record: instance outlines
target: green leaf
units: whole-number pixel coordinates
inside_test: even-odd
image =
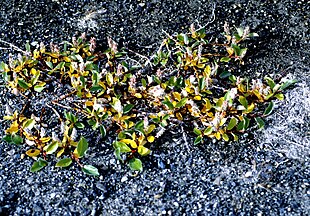
[[[258,117],[256,117],[255,120],[257,123],[259,129],[264,128],[265,123],[264,122],[262,118]]]
[[[96,86],[92,86],[90,89],[91,92],[94,92],[99,90],[103,90],[103,88],[104,87],[100,86],[94,85]]]
[[[245,116],[244,117],[244,122],[245,120],[244,125],[244,130],[245,130],[249,127],[250,121],[250,119]]]
[[[120,150],[120,154],[121,153],[131,152],[131,150],[129,146],[125,143],[123,142],[115,141],[114,143],[114,147],[117,148],[121,149]]]
[[[145,79],[143,77],[141,80],[143,88],[144,87],[148,86],[147,85],[147,83]]]
[[[100,125],[99,129],[102,137],[105,137],[106,135],[106,130],[104,126],[102,125]]]
[[[47,62],[46,60],[46,64],[50,69],[54,69],[52,68],[54,67],[52,62]]]
[[[78,143],[77,146],[77,153],[79,157],[79,158],[83,157],[85,153],[88,148],[88,143],[87,141],[83,136]]]
[[[12,136],[10,135],[6,135],[1,139],[9,143],[13,142],[12,141]]]
[[[143,169],[141,160],[136,158],[134,158],[129,161],[129,166],[131,170],[136,171],[142,171]]]
[[[264,114],[264,115],[268,116],[266,115],[270,115],[274,107],[274,103],[272,102],[273,101],[269,102],[269,104],[267,108],[265,109]]]
[[[180,88],[181,87],[183,86],[184,82],[184,80],[182,76],[181,76],[177,78],[176,85],[175,86]]]
[[[17,145],[19,145],[23,143],[23,138],[20,136],[15,134],[15,135],[12,136],[11,139],[12,137],[12,142]]]
[[[193,132],[197,135],[200,136],[202,134],[201,130],[197,129],[199,128],[194,128]]]
[[[85,76],[80,76],[79,78],[81,82],[83,88],[84,86],[85,88],[86,81],[84,77]]]
[[[46,150],[46,154],[52,154],[57,150],[58,146],[58,142],[57,141],[55,142],[56,141],[53,142],[47,146],[46,147],[45,152]]]
[[[84,165],[82,169],[83,172],[89,175],[98,176],[99,176],[99,173],[97,168],[93,166],[89,165]]]
[[[210,126],[204,130],[204,135],[208,136],[209,135],[212,133],[213,129],[213,128],[214,127]]]
[[[256,33],[250,33],[249,32],[248,37],[257,37],[260,36]]]
[[[143,130],[144,126],[144,122],[145,121],[141,120],[137,122],[135,126],[136,129],[139,130]]]
[[[46,166],[48,164],[47,161],[43,160],[44,159],[39,158],[39,160],[34,162],[30,170],[32,172],[36,172],[40,170]]]
[[[29,119],[24,123],[23,128],[26,129],[26,128],[30,130],[34,127],[35,123],[34,119]]]
[[[61,62],[54,68],[57,69],[63,69],[65,65],[65,62]]]
[[[247,99],[243,96],[239,96],[238,102],[239,101],[241,105],[242,103],[242,107],[243,105],[247,110],[248,106],[248,102]]]
[[[77,118],[75,115],[70,112],[66,113],[68,112],[64,112],[65,118],[71,122],[74,123],[76,123],[78,119]]]
[[[122,159],[120,155],[121,151],[120,153],[120,148],[116,148],[114,152],[117,159],[122,161]]]
[[[95,120],[91,119],[90,119],[87,121],[90,126],[95,126],[97,123]]]
[[[184,106],[186,104],[187,100],[187,98],[184,98],[180,100],[175,106],[176,108],[180,108]]]
[[[113,75],[111,73],[107,73],[106,76],[106,80],[109,86],[111,86],[113,83]]]
[[[290,86],[296,83],[298,81],[295,79],[293,80],[289,80],[285,82],[281,85],[280,90],[284,90]]]
[[[277,94],[273,96],[275,97],[279,100],[284,100],[284,95],[281,93]]]
[[[230,120],[230,121],[227,127],[227,130],[232,130],[237,124],[238,120],[234,117],[233,116]]]
[[[199,89],[200,91],[204,89],[206,85],[206,81],[205,77],[201,77],[198,81],[198,82]]]
[[[222,57],[220,60],[220,62],[229,62],[231,59],[232,58],[226,57]]]
[[[232,47],[234,51],[236,56],[240,56],[240,52],[241,50],[239,46],[235,44],[232,44],[231,47]]]
[[[129,112],[130,112],[130,110],[135,106],[131,104],[126,104],[123,109],[123,114],[125,114]]]
[[[203,137],[199,136],[195,139],[194,144],[196,145],[202,142],[202,138]]]
[[[26,89],[30,88],[29,87],[28,85],[24,80],[20,79],[18,80],[18,84],[21,88]]]
[[[42,92],[43,91],[45,87],[43,86],[38,85],[34,86],[34,91],[38,92]]]
[[[276,84],[275,84],[274,80],[268,77],[263,78],[265,79],[269,87],[272,89],[274,88]]]
[[[244,49],[240,49],[239,56],[241,58],[243,58],[245,55],[247,51],[247,48],[242,48]]]
[[[156,76],[153,75],[152,77],[154,81],[155,82],[160,85],[161,84],[161,80]]]
[[[99,77],[98,72],[94,71],[93,70],[92,79],[93,85],[97,85],[99,81]]]
[[[86,126],[84,124],[80,122],[76,122],[75,125],[78,129],[82,129]]]
[[[30,44],[27,42],[25,45],[26,50],[27,52],[31,52]]]
[[[150,154],[151,150],[141,145],[141,146],[138,147],[138,152],[141,156],[145,156]]]
[[[174,106],[173,105],[167,97],[162,103],[166,105],[169,109],[172,109],[170,110],[174,109]]]
[[[245,120],[241,121],[240,121],[237,127],[237,130],[240,131],[244,131],[245,121]]]
[[[67,167],[71,165],[72,163],[72,159],[70,158],[64,158],[60,160],[56,163],[56,165],[54,166],[59,167]]]
[[[242,27],[238,27],[240,28],[236,28],[238,34],[241,38],[243,36],[244,30]]]
[[[218,76],[222,79],[229,77],[231,74],[231,73],[227,71],[224,71]]]

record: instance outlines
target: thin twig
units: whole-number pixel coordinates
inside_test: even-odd
[[[53,108],[53,107],[48,104],[45,105],[54,111],[54,112],[60,120],[61,121],[62,120],[60,115],[57,111],[57,110]]]
[[[75,90],[71,92],[65,95],[64,95],[61,97],[52,101],[53,104],[55,102],[56,103],[62,100],[75,93],[77,91]]]
[[[29,55],[29,52],[27,52],[21,49],[13,44],[8,42],[1,39],[0,38],[0,42],[4,43],[5,44],[9,45],[9,46],[17,51],[24,53],[25,55]]]
[[[138,53],[132,50],[128,49],[128,51],[133,53],[138,56],[147,60],[144,65],[145,66],[149,64],[150,63],[150,59],[145,56]],[[141,65],[139,62],[133,59],[130,59],[136,61],[137,62]]]
[[[56,102],[57,101],[52,101],[52,104],[54,104],[63,108],[69,109],[73,110],[71,109],[74,109],[68,106],[66,106]]]
[[[203,26],[196,30],[197,31],[198,31],[205,28],[210,24],[215,21],[215,15],[216,3],[214,3],[214,4],[211,17],[212,17],[211,20],[210,20]]]

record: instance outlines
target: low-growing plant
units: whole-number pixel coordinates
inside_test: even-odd
[[[85,34],[71,42],[64,41],[60,47],[51,43],[49,49],[42,44],[33,49],[27,42],[25,56],[18,55],[16,59],[10,58],[8,63],[0,62],[0,70],[8,88],[16,95],[22,95],[26,100],[48,90],[46,86],[60,84],[70,86],[70,92],[47,104],[44,108],[56,113],[60,119],[61,134],[54,133],[47,135],[42,118],[28,112],[24,115],[26,109],[13,111],[7,105],[7,115],[3,118],[12,123],[5,131],[4,141],[19,145],[25,143],[31,147],[25,154],[35,160],[31,168],[32,172],[39,171],[48,164],[48,158],[55,153],[59,159],[55,167],[68,167],[75,161],[86,174],[99,175],[98,169],[90,165],[83,165],[80,160],[86,154],[89,146],[87,141],[82,135],[77,142],[77,131],[89,127],[98,132],[102,138],[109,136],[114,140],[112,144],[117,159],[128,164],[131,170],[143,171],[141,157],[151,154],[152,145],[164,131],[183,122],[188,125],[196,136],[194,144],[203,143],[210,139],[223,140],[227,142],[231,140],[238,141],[238,134],[245,132],[255,121],[259,129],[264,127],[264,117],[272,113],[275,99],[284,100],[283,91],[297,81],[289,80],[278,84],[268,76],[264,80],[243,78],[232,72],[228,72],[227,67],[243,64],[247,49],[242,42],[258,36],[256,33],[250,33],[249,28],[236,28],[233,32],[225,23],[223,37],[209,42],[205,28],[196,30],[192,24],[189,33],[167,35],[156,54],[148,58],[148,63],[143,64],[131,58],[129,51],[124,48],[118,49],[117,45],[112,39],[108,39],[108,48],[103,51],[96,47],[96,38],[86,39]],[[69,97],[69,106],[59,103]],[[58,114],[60,109],[65,109],[62,115]],[[52,105],[58,106],[59,110],[55,110]]]

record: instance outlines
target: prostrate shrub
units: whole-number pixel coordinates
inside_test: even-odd
[[[114,41],[108,39],[109,48],[103,51],[96,47],[95,37],[87,41],[84,34],[77,39],[73,38],[72,42],[64,41],[60,47],[52,43],[48,49],[42,43],[34,49],[26,43],[26,54],[10,59],[8,63],[1,62],[0,70],[7,85],[15,95],[21,97],[25,102],[22,110],[13,111],[7,105],[7,114],[4,118],[12,123],[5,131],[5,141],[19,145],[24,143],[32,147],[25,153],[35,161],[30,171],[35,172],[48,165],[47,159],[54,154],[60,158],[55,167],[68,167],[75,161],[86,174],[99,175],[98,171],[94,166],[82,164],[80,159],[85,156],[89,145],[84,136],[77,140],[77,131],[90,127],[94,130],[99,130],[102,137],[108,136],[112,138],[116,157],[123,162],[128,163],[132,170],[142,171],[141,157],[150,154],[153,142],[161,136],[164,131],[183,123],[197,135],[194,144],[205,143],[210,140],[238,141],[238,134],[245,132],[255,121],[258,129],[264,127],[263,117],[272,113],[275,99],[284,100],[283,91],[297,81],[291,80],[277,84],[268,76],[263,80],[251,80],[235,75],[226,68],[244,65],[243,59],[248,49],[242,46],[245,40],[259,35],[249,32],[249,28],[236,28],[233,33],[226,24],[223,35],[219,38],[222,42],[207,40],[205,28],[197,29],[192,25],[188,33],[170,35],[164,40],[156,53],[144,62],[132,59],[126,47],[119,49]],[[44,108],[57,115],[60,121],[61,135],[47,134],[42,117],[47,111],[39,117],[27,110],[27,102],[36,103],[35,95],[60,85],[69,87],[70,91],[47,104]],[[59,102],[70,98],[76,102],[64,105]],[[60,110],[66,110],[60,114]]]

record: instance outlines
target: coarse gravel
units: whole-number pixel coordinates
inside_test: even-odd
[[[279,75],[299,80],[296,86],[285,93],[286,100],[277,102],[273,115],[269,116],[264,130],[246,133],[237,143],[216,143],[212,142],[197,146],[192,145],[193,137],[179,128],[173,132],[164,134],[162,139],[154,146],[152,155],[144,160],[144,170],[137,177],[128,168],[117,161],[108,140],[92,140],[85,162],[96,166],[100,173],[99,177],[86,176],[76,165],[64,170],[49,166],[37,173],[28,172],[33,162],[30,158],[20,159],[27,147],[14,146],[1,141],[0,148],[0,215],[310,215],[310,171],[309,167],[310,145],[310,73],[309,56],[310,52],[309,25],[310,2],[306,1],[254,1],[238,0],[212,1],[194,0],[190,1],[128,0],[123,1],[23,0],[1,0],[0,5],[0,39],[22,48],[26,42],[61,42],[83,32],[95,36],[104,46],[109,35],[121,45],[143,55],[150,55],[156,51],[165,35],[164,31],[170,34],[174,32],[185,32],[192,22],[198,26],[208,24],[206,28],[209,36],[221,33],[225,21],[236,26],[248,26],[260,35],[253,43],[249,44],[249,51],[245,65],[235,72],[244,76],[262,78],[268,74],[275,77]],[[8,104],[16,109],[22,106],[19,99],[9,93],[0,80],[0,116],[5,115],[5,105]],[[5,60],[10,50],[0,49],[0,59]],[[6,123],[0,118],[0,135],[3,136]],[[7,44],[0,43],[0,47],[7,47]],[[45,100],[50,100],[48,94]]]

